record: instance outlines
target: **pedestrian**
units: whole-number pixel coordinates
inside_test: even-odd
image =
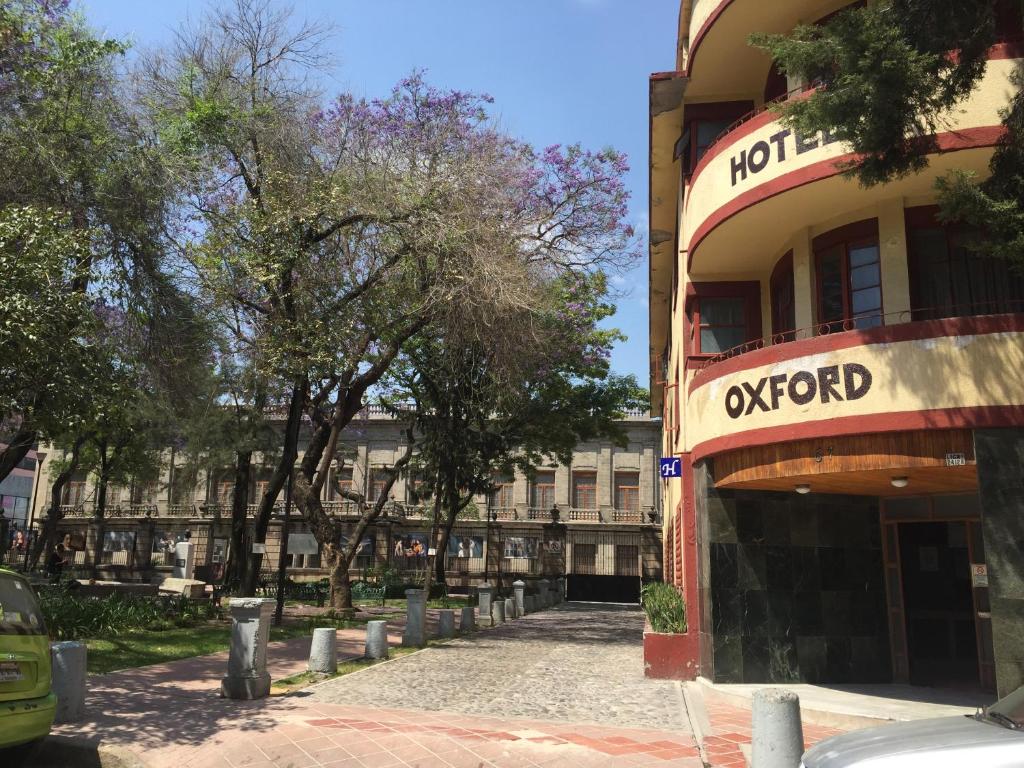
[[[66,533],[62,540],[56,544],[51,555],[50,564],[50,573],[53,581],[59,582],[64,568],[69,563],[72,556],[71,535]]]

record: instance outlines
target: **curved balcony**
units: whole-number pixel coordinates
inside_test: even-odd
[[[1002,134],[999,110],[1006,104],[1009,76],[1018,63],[1013,59],[991,59],[980,87],[948,119],[948,130],[935,137],[939,148],[924,171],[869,190],[843,173],[848,163],[855,159],[846,146],[826,134],[802,138],[783,125],[775,111],[763,111],[749,116],[715,141],[695,168],[685,197],[683,236],[691,278],[707,274],[744,274],[767,271],[801,228],[825,227],[877,205],[879,200],[902,197],[933,198],[935,180],[955,167],[986,175],[992,150]]]
[[[731,94],[755,95],[763,92],[771,60],[763,51],[748,46],[748,38],[753,32],[782,33],[792,29],[800,22],[813,21],[850,4],[850,0],[775,0],[771,3],[760,0],[694,0],[689,21],[689,45],[685,69],[689,82],[687,88],[687,100]]]
[[[1014,302],[1003,314],[915,319],[941,316],[941,310],[918,310],[884,316],[889,324],[860,331],[824,326],[779,335],[770,346],[758,341],[709,359],[688,383],[686,408],[686,450],[692,450],[695,459],[741,448],[812,438],[912,430],[1015,426],[1024,425],[1024,387],[1018,371],[1024,370],[1024,302]]]

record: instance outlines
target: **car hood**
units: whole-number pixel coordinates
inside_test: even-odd
[[[880,768],[884,766],[907,766],[928,765],[932,768],[971,764],[993,768],[1001,766],[1018,766],[1024,764],[1024,733],[966,717],[960,716],[913,721],[848,733],[824,741],[807,751],[802,762],[808,768]]]

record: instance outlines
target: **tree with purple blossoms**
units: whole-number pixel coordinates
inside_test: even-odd
[[[203,296],[259,362],[267,380],[287,382],[276,394],[287,415],[279,459],[257,512],[255,538],[263,541],[272,509],[289,475],[294,472],[294,500],[319,540],[328,562],[337,556],[336,530],[323,513],[319,497],[336,454],[339,435],[412,340],[445,328],[493,327],[518,312],[532,313],[553,281],[631,263],[639,254],[638,243],[626,221],[625,159],[611,149],[593,153],[576,146],[536,149],[500,131],[488,114],[489,96],[434,88],[419,72],[400,82],[387,98],[368,100],[345,94],[326,102],[308,83],[321,64],[322,27],[294,21],[257,0],[237,0],[230,10],[215,13],[147,63],[145,100],[167,146],[194,223],[180,232],[181,247]],[[312,422],[313,432],[297,469],[299,429],[304,417]],[[254,589],[258,562],[253,562],[245,591]]]

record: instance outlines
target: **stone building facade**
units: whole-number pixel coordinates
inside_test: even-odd
[[[641,579],[661,578],[661,524],[657,490],[657,455],[661,423],[639,412],[625,418],[626,447],[600,442],[578,445],[570,464],[538,467],[532,479],[521,473],[495,480],[497,491],[476,498],[459,519],[446,557],[449,587],[464,590],[484,580],[508,582],[518,577],[569,576],[570,595],[588,599],[636,599]],[[221,577],[228,554],[233,476],[231,467],[201,469],[194,485],[183,482],[183,457],[167,450],[160,481],[149,487],[109,488],[100,573],[121,579],[150,580],[171,572],[174,541],[189,540],[195,545],[197,576],[215,582]],[[329,513],[356,521],[352,504],[338,493],[343,486],[375,501],[389,470],[405,450],[404,425],[380,409],[368,408],[341,435],[339,458],[321,497]],[[382,516],[369,529],[352,568],[353,578],[391,571],[413,573],[423,570],[430,525],[427,509],[421,504],[408,477],[403,475],[393,485]],[[61,532],[72,532],[79,546],[75,565],[89,567],[98,528],[95,521],[95,477],[79,474],[66,487]],[[328,573],[318,552],[288,554],[288,573],[295,580],[317,580]],[[282,493],[265,542],[264,569],[268,575],[277,568],[285,507]],[[44,450],[36,482],[40,491],[48,489],[55,454]],[[258,500],[271,471],[256,462],[249,500]],[[45,491],[36,493],[32,516],[37,522],[46,510]],[[293,510],[289,525],[289,537],[309,530]]]

